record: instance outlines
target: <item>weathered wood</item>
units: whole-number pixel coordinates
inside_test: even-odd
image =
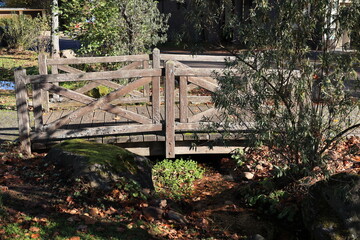
[[[97,81],[93,81],[91,82],[90,82],[87,84],[75,90],[76,92],[80,93],[84,93],[88,92],[94,88],[95,88],[100,85],[102,85]]]
[[[233,56],[223,56],[203,55],[191,55],[171,54],[161,54],[161,60],[168,61],[170,60],[175,61],[188,61],[207,62],[224,62],[228,60],[234,60],[237,58]]]
[[[43,75],[47,75],[48,74],[47,63],[47,58],[45,54],[44,53],[40,53],[42,54],[39,54],[38,60],[39,74]],[[45,112],[49,112],[50,107],[49,106],[49,93],[46,91],[41,90],[41,95],[42,107]]]
[[[120,56],[100,57],[89,57],[71,58],[53,59],[49,59],[48,61],[48,65],[60,65],[79,64],[102,63],[126,62],[133,62],[140,61],[140,62],[144,61],[149,60],[149,55],[145,54],[141,55],[134,55]]]
[[[49,91],[55,92],[70,99],[77,101],[81,103],[88,104],[92,103],[96,101],[96,99],[90,97],[85,95],[80,94],[74,91],[54,85],[50,84],[44,84],[44,88],[48,90]],[[150,119],[132,112],[110,104],[104,104],[102,107],[103,110],[108,111],[114,114],[118,114],[128,119],[145,124],[151,122],[151,120]],[[84,115],[78,115],[74,117],[70,116],[66,116],[71,119],[77,118],[82,116]]]
[[[165,146],[166,154],[165,154],[167,158],[174,158],[175,156],[175,108],[174,110],[175,102],[175,97],[174,95],[175,85],[174,62],[170,61],[166,63],[166,74],[165,93],[165,97],[166,119],[165,117],[166,123],[165,135],[166,141]]]
[[[218,112],[218,110],[214,108],[210,108],[212,109],[209,109],[205,111],[195,115],[191,117],[189,117],[188,121],[193,123],[196,122],[200,122],[202,119],[211,117],[212,116],[217,114]]]
[[[208,81],[204,79],[192,77],[187,80],[192,83],[208,90],[212,92],[213,92],[217,91],[219,87],[218,85]]]
[[[84,73],[84,71],[71,67],[67,65],[59,65],[57,66],[59,70],[69,73]]]
[[[51,66],[51,73],[52,75],[56,75],[59,74],[59,71],[57,66],[55,65],[56,66]],[[60,96],[57,94],[53,94],[52,97],[53,101],[58,102],[60,102]],[[59,58],[58,54],[56,54],[52,57],[56,58]],[[60,84],[58,82],[54,83],[54,84],[58,86]]]
[[[223,69],[215,68],[193,68],[189,69],[181,68],[176,68],[175,71],[175,75],[178,76],[189,76],[204,77],[208,77],[215,76],[217,73],[219,76],[223,76]],[[236,74],[236,72],[234,69],[234,74]]]
[[[31,129],[30,126],[30,122],[28,108],[28,96],[26,88],[27,81],[26,74],[26,69],[20,69],[14,71],[15,83],[16,103],[17,111],[19,134],[20,150],[27,155],[31,155],[31,148],[30,133]]]
[[[176,63],[175,61],[176,68],[180,68],[191,69],[193,68],[183,63],[177,61]],[[206,81],[213,82],[211,83],[217,84],[217,80],[211,77],[205,77],[201,78],[204,79]]]
[[[180,121],[184,123],[188,121],[188,96],[187,81],[187,77],[180,77],[179,94],[180,94],[179,98],[180,106],[180,111],[179,115]]]
[[[160,95],[160,77],[153,77],[152,80],[152,115],[153,123],[160,123],[161,116],[160,115],[160,106],[161,102]],[[158,49],[154,49],[153,52],[152,57],[153,69],[159,69],[161,68],[160,63],[160,50]]]
[[[32,95],[33,101],[33,107],[34,119],[35,131],[39,131],[42,128],[43,124],[42,102],[42,92],[40,84],[34,84],[33,87]]]
[[[68,73],[84,73],[84,71],[71,67],[67,65],[57,65],[58,69],[64,71]],[[135,69],[140,66],[141,66],[141,62],[134,62],[119,69],[114,71],[125,70]]]
[[[87,113],[93,111],[98,108],[103,110],[110,111],[115,110],[124,113],[122,109],[116,108],[112,105],[108,104],[117,98],[124,95],[133,90],[148,83],[149,79],[142,78],[135,81],[97,100],[90,103],[86,106],[78,109],[71,114],[67,116],[61,118],[46,127],[46,131],[51,133],[60,127],[64,125],[69,123],[73,119],[82,116]],[[131,114],[126,113],[127,117],[130,117]]]
[[[145,69],[143,70],[127,70],[103,72],[79,73],[81,74],[66,74],[44,75],[37,75],[29,76],[30,81],[33,83],[58,82],[81,81],[91,80],[91,81],[107,79],[122,78],[132,78],[155,77],[153,76],[161,77],[161,69]]]
[[[143,94],[146,98],[147,95],[148,97],[150,93],[150,86],[151,85],[147,84],[145,86],[144,84]],[[149,69],[149,62],[147,61],[143,61],[143,69]]]
[[[162,131],[162,124],[143,124],[139,125],[129,124],[131,125],[112,126],[108,126],[88,128],[68,129],[59,129],[55,132],[46,132],[34,133],[31,135],[31,139],[34,140],[58,139],[71,138],[76,138],[92,136],[101,136],[121,134],[128,133],[140,133],[145,132]]]

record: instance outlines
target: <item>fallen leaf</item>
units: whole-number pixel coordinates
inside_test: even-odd
[[[32,232],[39,232],[40,230],[40,228],[33,226],[32,228],[31,226],[29,230]]]
[[[97,216],[99,214],[99,210],[96,208],[92,208],[89,210],[89,214],[92,216]]]
[[[31,238],[33,239],[37,239],[40,238],[40,234],[36,233],[37,234],[31,234]]]
[[[74,236],[68,239],[69,240],[81,240],[79,236]]]

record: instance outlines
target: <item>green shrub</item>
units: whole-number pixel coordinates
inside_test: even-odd
[[[154,165],[153,170],[153,179],[156,192],[164,196],[169,198],[178,200],[187,196],[191,193],[193,186],[193,182],[203,176],[205,170],[201,167],[199,167],[195,161],[191,160],[176,159],[175,161],[166,159]]]
[[[44,38],[41,38],[41,32],[48,30],[48,24],[46,18],[41,17],[33,18],[22,15],[18,15],[10,18],[1,19],[0,24],[1,32],[0,39],[3,44],[10,49],[25,50],[30,48],[36,46],[36,49],[43,48],[40,50],[44,50]]]

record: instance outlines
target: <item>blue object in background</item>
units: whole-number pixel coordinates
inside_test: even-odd
[[[15,89],[15,85],[14,82],[4,81],[0,81],[0,90],[13,90]]]

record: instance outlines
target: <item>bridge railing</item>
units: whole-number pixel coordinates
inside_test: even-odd
[[[196,87],[200,87],[212,92],[216,91],[218,86],[216,81],[213,77],[214,70],[221,73],[221,69],[192,69],[183,62],[223,62],[232,57],[222,56],[200,56],[169,54],[161,54],[156,48],[151,55],[141,55],[106,57],[93,57],[58,59],[48,59],[42,54],[39,58],[39,69],[40,75],[27,75],[24,69],[15,71],[17,109],[21,149],[27,153],[31,153],[31,141],[107,135],[113,135],[127,133],[157,132],[161,131],[165,134],[166,157],[175,157],[175,131],[191,131],[199,128],[201,119],[214,114],[216,110],[212,108],[198,114],[190,116],[187,111],[190,97],[188,92]],[[93,127],[77,129],[67,129],[62,127],[96,109],[102,110],[130,120],[136,124]],[[43,123],[43,113],[49,111],[48,92],[82,104],[73,111],[49,123]],[[131,101],[144,102],[144,99],[152,105],[152,112],[148,118],[120,107],[118,103],[127,102],[126,97],[130,95],[136,96]],[[131,63],[115,71],[87,72],[72,67],[77,64],[104,63],[115,63],[113,62]],[[89,90],[100,85],[104,85],[115,90],[105,96],[96,99],[84,94]],[[34,120],[33,130],[30,124],[28,101],[30,96],[27,92],[27,85],[32,85],[32,92]],[[87,82],[81,88],[73,90],[58,85],[62,82]],[[161,123],[160,108],[162,102],[165,102],[165,122]],[[131,79],[136,79],[124,85],[111,81],[113,79]],[[210,96],[196,96],[196,101],[211,102]],[[175,119],[176,101],[180,104],[179,120]],[[162,83],[166,89],[162,97]],[[48,67],[52,67],[51,74],[48,74]],[[143,93],[137,90],[143,86]],[[178,80],[179,88],[175,87]]]

